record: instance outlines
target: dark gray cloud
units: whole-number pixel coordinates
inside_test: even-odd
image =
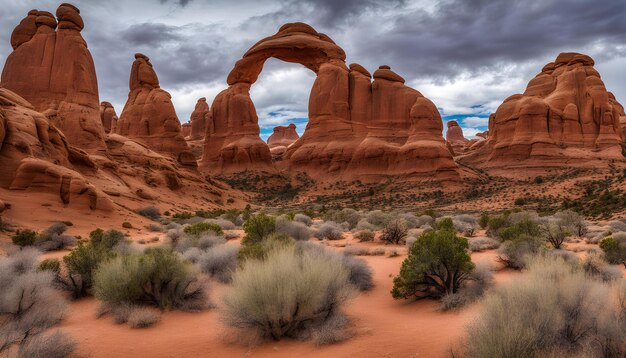
[[[171,2],[173,2],[176,3],[181,6],[184,7],[188,5],[192,0],[175,0]],[[158,1],[162,4],[164,4],[171,1],[172,0],[160,0]]]

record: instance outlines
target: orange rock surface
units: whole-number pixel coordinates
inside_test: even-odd
[[[106,150],[103,127],[100,120],[97,78],[92,57],[81,34],[84,24],[77,7],[69,4],[63,4],[58,7],[56,16],[46,11],[31,10],[14,30],[11,36],[12,53],[8,56],[2,73],[1,86],[16,93],[31,103],[36,111],[45,113],[64,134],[71,145],[93,152],[101,152]]]
[[[190,131],[189,135],[191,140],[196,140],[204,138],[206,133],[206,123],[211,120],[212,115],[208,105],[205,97],[201,97],[197,102],[194,110],[191,115],[190,122]]]
[[[595,69],[593,59],[586,55],[575,53],[560,53],[554,62],[547,64],[537,76],[530,81],[524,93],[510,96],[489,119],[489,135],[484,145],[464,158],[463,162],[482,167],[572,166],[591,165],[598,160],[624,160],[620,144],[623,140],[619,121],[624,115],[624,109],[606,89],[600,75]]]
[[[181,131],[181,125],[177,116],[169,93],[160,88],[158,77],[151,64],[148,57],[142,54],[136,54],[131,71],[129,84],[130,90],[126,104],[120,116],[115,133],[122,135],[145,144],[150,148],[158,152],[168,153],[177,159],[181,164],[195,166],[196,162],[195,157],[191,154]]]
[[[103,101],[100,105],[100,114],[103,127],[106,133],[114,132],[117,125],[118,117],[113,106],[110,102]]]

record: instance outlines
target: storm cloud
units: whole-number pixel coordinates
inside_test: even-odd
[[[161,87],[171,92],[181,122],[187,121],[198,97],[206,97],[209,101],[226,86],[225,79],[234,64],[248,48],[261,38],[274,34],[283,23],[298,21],[306,22],[328,35],[346,51],[348,63],[357,62],[372,71],[382,64],[388,64],[410,84],[435,102],[445,118],[455,118],[471,133],[484,128],[485,118],[509,95],[523,91],[527,82],[548,62],[564,51],[582,52],[592,56],[607,86],[622,102],[626,101],[626,2],[622,0],[587,1],[577,0],[441,0],[437,1],[415,0],[380,1],[368,0],[267,0],[161,0],[111,1],[74,0],[87,24],[83,32],[96,63],[101,99],[112,102],[120,114],[128,93],[128,78],[134,52],[141,52],[149,56],[161,81]],[[271,60],[251,91],[263,129],[297,119],[300,131],[306,119],[308,96],[315,75],[302,66]],[[31,8],[54,11],[60,1],[15,1],[1,0],[4,4],[0,8],[0,62],[11,52],[9,39],[12,29]]]

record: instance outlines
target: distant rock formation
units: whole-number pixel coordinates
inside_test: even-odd
[[[594,61],[589,56],[576,53],[560,53],[554,62],[547,64],[537,76],[530,81],[524,93],[509,96],[489,120],[489,135],[484,145],[464,158],[462,162],[481,167],[527,167],[574,166],[593,165],[595,160],[623,159],[620,144],[622,140],[620,120],[624,115],[624,109],[606,89],[600,75],[594,68]]]
[[[115,131],[117,125],[118,117],[113,106],[110,102],[103,101],[100,105],[100,111],[101,121],[104,129],[106,133],[116,132]]]
[[[181,126],[181,132],[183,136],[184,137],[186,138],[190,136],[191,134],[191,125],[188,121],[187,123],[183,123]]]
[[[271,152],[273,160],[281,160],[288,146],[295,142],[299,137],[298,133],[296,132],[296,128],[295,124],[290,124],[287,126],[278,126],[273,129],[273,133],[269,137],[267,142]]]
[[[34,110],[32,105],[16,94],[4,88],[0,88],[0,169],[0,187],[13,190],[26,190],[30,192],[47,194],[58,198],[64,205],[81,206],[92,209],[112,210],[112,203],[106,196],[87,181],[81,174],[74,170],[74,166],[95,167],[94,163],[90,160],[86,153],[69,145],[63,134],[42,114]]]
[[[100,119],[98,89],[95,67],[86,43],[81,34],[84,24],[79,11],[75,6],[64,3],[57,8],[56,16],[46,11],[31,10],[14,30],[11,36],[12,53],[8,56],[2,73],[1,86],[16,93],[31,103],[36,111],[46,114],[63,133],[72,145],[91,152],[105,151],[104,132]]]
[[[167,153],[171,155],[184,165],[196,166],[196,158],[190,153],[186,142],[181,132],[181,125],[177,116],[169,93],[160,88],[158,78],[147,56],[137,53],[132,66],[129,83],[130,91],[128,99],[117,124],[116,133],[138,141],[158,152]]]
[[[373,83],[370,73],[359,64],[345,65],[345,52],[327,36],[302,23],[291,23],[282,26],[277,33],[258,42],[237,62],[228,77],[229,88],[216,97],[211,108],[213,117],[208,126],[201,168],[205,173],[226,174],[247,170],[260,170],[271,171],[275,169],[268,145],[259,138],[258,118],[249,94],[250,87],[257,79],[265,61],[272,57],[288,62],[300,63],[317,74],[309,100],[309,121],[303,136],[287,148],[283,157],[291,170],[304,171],[311,175],[340,174],[347,177],[396,175],[425,174],[437,179],[459,179],[458,172],[442,136],[442,122],[436,107],[417,91],[404,85],[404,79],[386,66],[381,66],[374,74]]]
[[[191,126],[190,135],[190,140],[196,140],[204,138],[206,133],[206,123],[211,120],[212,115],[208,105],[205,97],[201,97],[197,102],[194,110],[191,115],[190,121],[189,122]]]

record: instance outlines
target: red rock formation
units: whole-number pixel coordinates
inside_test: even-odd
[[[287,126],[278,126],[273,129],[273,133],[269,137],[267,142],[270,148],[279,147],[287,147],[300,138],[297,132],[295,124],[290,124]]]
[[[450,145],[453,150],[453,154],[459,154],[465,151],[467,145],[469,140],[464,137],[462,129],[459,125],[457,121],[452,120],[447,122],[447,127],[446,140]]]
[[[186,138],[190,136],[191,134],[191,125],[188,121],[187,123],[183,123],[181,126],[181,132],[183,136],[184,137]]]
[[[191,124],[190,140],[196,140],[204,138],[206,131],[206,123],[211,120],[212,115],[208,105],[204,96],[198,100],[194,110],[191,115],[189,123]]]
[[[195,157],[190,153],[186,142],[181,132],[181,126],[172,103],[170,94],[160,88],[158,78],[147,56],[140,54],[136,54],[131,71],[129,84],[130,90],[129,96],[121,115],[116,128],[117,133],[145,144],[150,148],[156,151],[170,154],[178,160],[181,164],[195,166],[196,162]]]
[[[624,109],[606,89],[598,72],[593,68],[594,62],[589,56],[575,53],[561,53],[554,62],[547,64],[537,76],[529,82],[524,94],[516,94],[506,99],[489,121],[489,136],[484,145],[462,161],[480,167],[513,167],[579,166],[589,164],[596,160],[623,159],[620,146],[622,140],[619,121],[624,114]]]
[[[104,129],[106,133],[114,132],[117,125],[118,117],[113,106],[110,102],[103,101],[100,105],[100,111],[101,121]]]
[[[112,204],[109,199],[86,180],[81,174],[74,170],[74,165],[94,167],[94,165],[84,152],[70,146],[62,133],[42,114],[34,110],[32,105],[16,94],[4,88],[0,88],[0,169],[0,187],[13,190],[27,190],[31,192],[40,192],[56,196],[65,205],[85,206],[94,209],[112,210]]]
[[[373,83],[370,73],[359,64],[345,65],[345,52],[327,36],[302,23],[283,25],[278,33],[258,42],[238,61],[228,77],[229,88],[218,95],[212,106],[213,119],[208,126],[201,168],[206,173],[227,174],[248,169],[257,170],[274,170],[268,146],[260,140],[256,112],[249,95],[249,87],[256,81],[265,61],[270,57],[302,64],[317,74],[309,100],[309,121],[303,136],[288,147],[284,154],[290,170],[305,171],[311,175],[326,175],[330,173],[339,173],[344,176],[425,173],[441,170],[442,178],[458,177],[452,157],[443,140],[441,119],[435,107],[417,91],[404,85],[404,79],[386,66],[381,66],[374,74]],[[429,129],[418,129],[416,123],[438,122],[439,126],[429,124]]]
[[[84,26],[79,10],[71,4],[61,4],[56,12],[56,19],[50,12],[31,10],[14,30],[11,36],[11,44],[14,50],[7,58],[0,85],[18,94],[31,103],[37,111],[46,113],[57,127],[63,132],[71,144],[80,148],[91,151],[105,151],[104,133],[99,114],[98,88],[94,64],[86,43],[80,33]]]

